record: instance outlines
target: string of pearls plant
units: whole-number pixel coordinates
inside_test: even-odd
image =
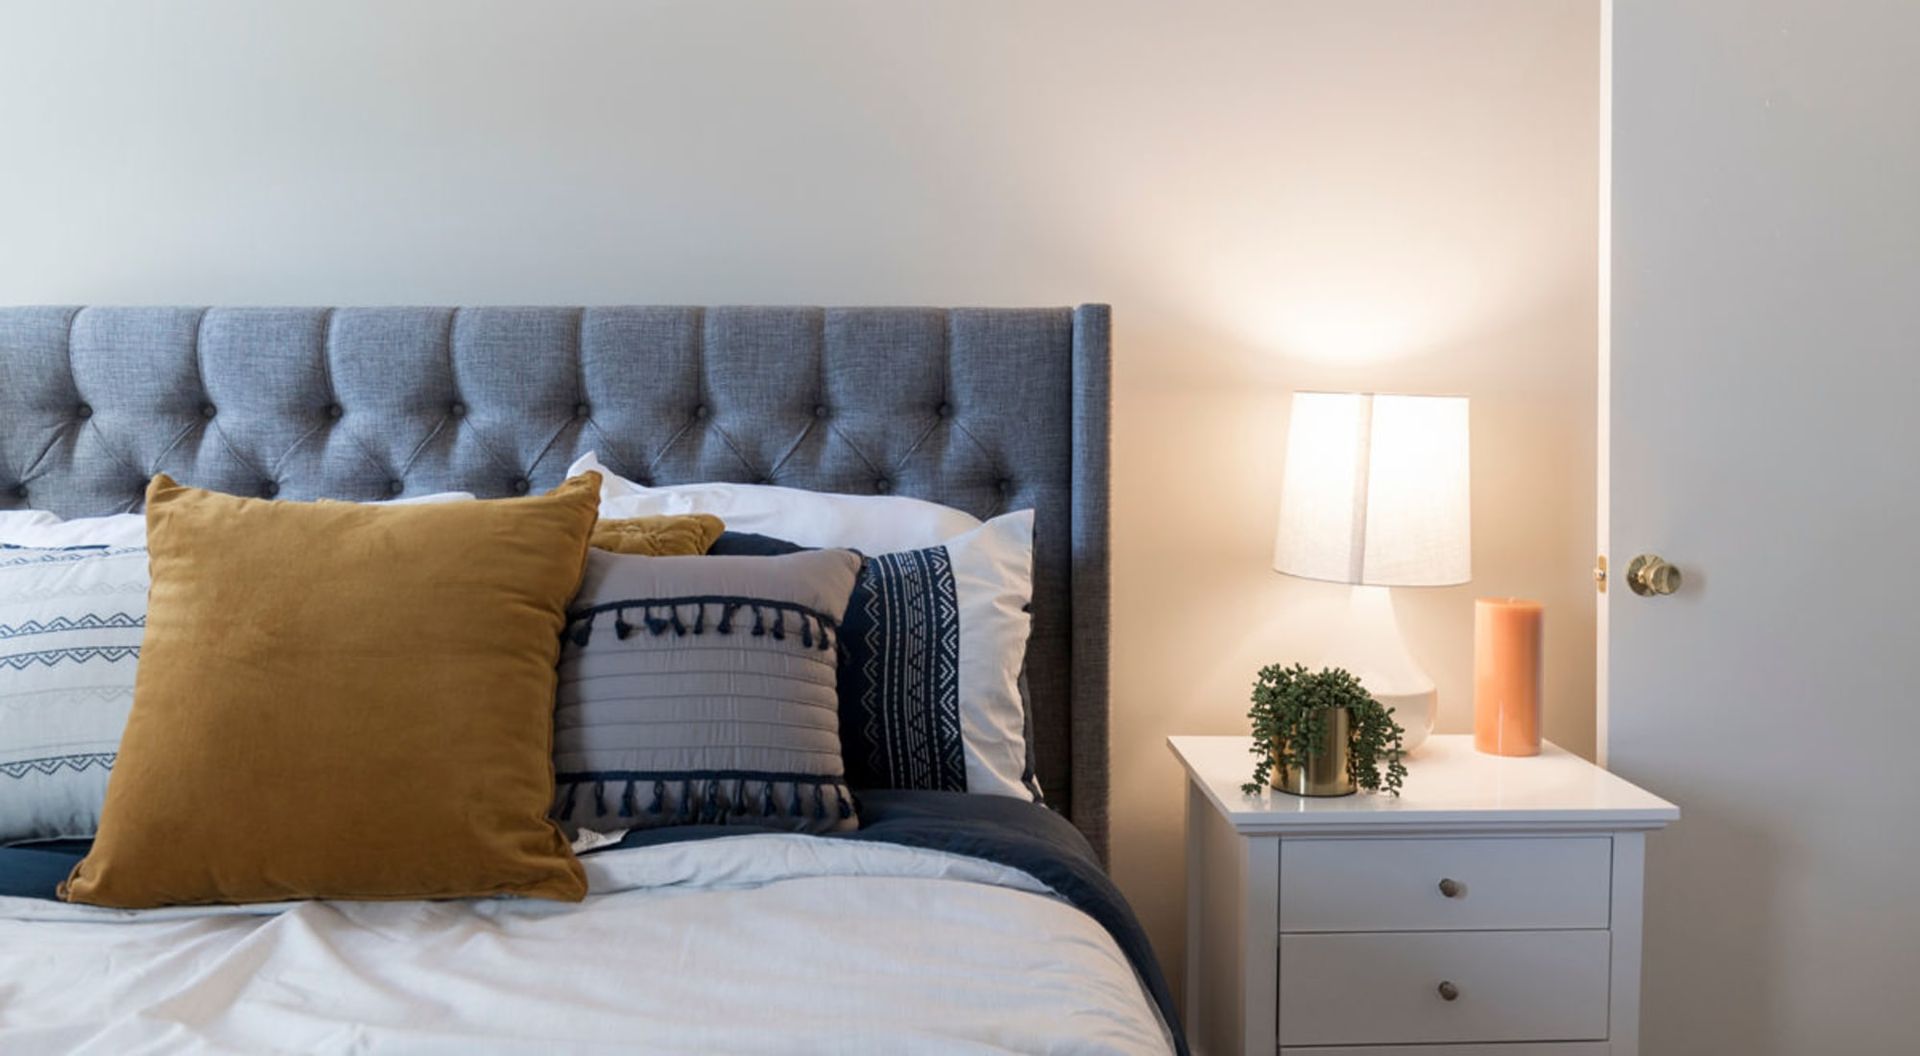
[[[1310,673],[1304,665],[1269,665],[1260,670],[1252,688],[1250,716],[1254,741],[1251,752],[1257,758],[1252,781],[1241,787],[1249,796],[1265,790],[1275,772],[1301,768],[1313,756],[1316,748],[1326,742],[1333,714],[1343,708],[1348,714],[1347,771],[1355,786],[1370,791],[1385,791],[1397,796],[1408,771],[1402,762],[1404,729],[1393,721],[1391,710],[1377,702],[1354,675],[1336,667]]]

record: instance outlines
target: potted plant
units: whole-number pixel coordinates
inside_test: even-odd
[[[1252,690],[1253,753],[1257,760],[1252,781],[1242,786],[1247,794],[1257,794],[1263,786],[1305,796],[1344,796],[1361,788],[1398,795],[1407,771],[1401,760],[1404,729],[1394,722],[1390,710],[1376,701],[1352,674],[1336,667],[1313,672],[1298,664],[1288,667],[1270,665],[1260,670]]]

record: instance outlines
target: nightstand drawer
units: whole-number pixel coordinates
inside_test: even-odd
[[[1288,1046],[1603,1040],[1608,1032],[1610,934],[1604,930],[1471,933],[1309,934],[1281,936],[1279,964],[1279,1045]]]
[[[1606,1041],[1581,1042],[1503,1043],[1455,1045],[1423,1045],[1411,1049],[1405,1046],[1377,1046],[1289,1047],[1279,1050],[1279,1056],[1611,1056],[1612,1046]]]
[[[1610,924],[1611,840],[1606,837],[1385,839],[1285,840],[1280,851],[1279,930],[1284,933],[1318,932],[1605,928]]]

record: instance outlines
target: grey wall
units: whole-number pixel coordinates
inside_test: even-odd
[[[1912,762],[1920,737],[1919,566],[1912,557],[1920,525],[1920,167],[1920,5],[1907,0],[1616,0],[1613,45],[1612,545],[1616,568],[1643,549],[1664,554],[1691,577],[1679,594],[1653,602],[1616,589],[1610,603],[1609,763],[1682,806],[1682,821],[1650,840],[1643,1045],[1650,1056],[1877,1056],[1920,1051],[1920,771]]]
[[[1473,593],[1536,595],[1549,604],[1549,734],[1579,751],[1592,751],[1592,591],[1597,53],[1597,0],[1048,0],[729,0],[431,0],[307,3],[0,0],[0,302],[435,303],[771,302],[1115,305],[1115,870],[1177,972],[1182,899],[1180,783],[1164,735],[1244,730],[1247,686],[1261,663],[1310,657],[1337,587],[1283,580],[1268,570],[1289,389],[1301,386],[1471,393],[1474,401],[1476,582],[1468,588],[1401,592],[1402,622],[1444,692],[1442,728],[1466,729]]]

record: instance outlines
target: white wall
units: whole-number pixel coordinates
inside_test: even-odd
[[[1162,743],[1167,733],[1242,731],[1247,687],[1258,665],[1313,652],[1317,618],[1340,592],[1268,572],[1288,390],[1300,386],[1463,392],[1474,396],[1476,581],[1468,588],[1402,593],[1402,620],[1444,693],[1442,729],[1467,728],[1471,596],[1507,592],[1544,598],[1549,608],[1549,736],[1591,753],[1597,0],[1206,0],[1196,3],[997,0],[754,2],[217,2],[0,3],[0,301],[109,303],[678,302],[1053,304],[1108,300],[1116,309],[1114,869],[1178,973],[1180,781]]]
[[[1640,550],[1663,554],[1690,577],[1680,593],[1654,602],[1616,590],[1610,601],[1609,763],[1680,805],[1682,820],[1650,841],[1643,1040],[1651,1056],[1877,1056],[1920,1051],[1920,794],[1916,543],[1920,532],[1920,144],[1920,5],[1907,0],[1616,0],[1614,7],[1611,532],[1616,568]]]

